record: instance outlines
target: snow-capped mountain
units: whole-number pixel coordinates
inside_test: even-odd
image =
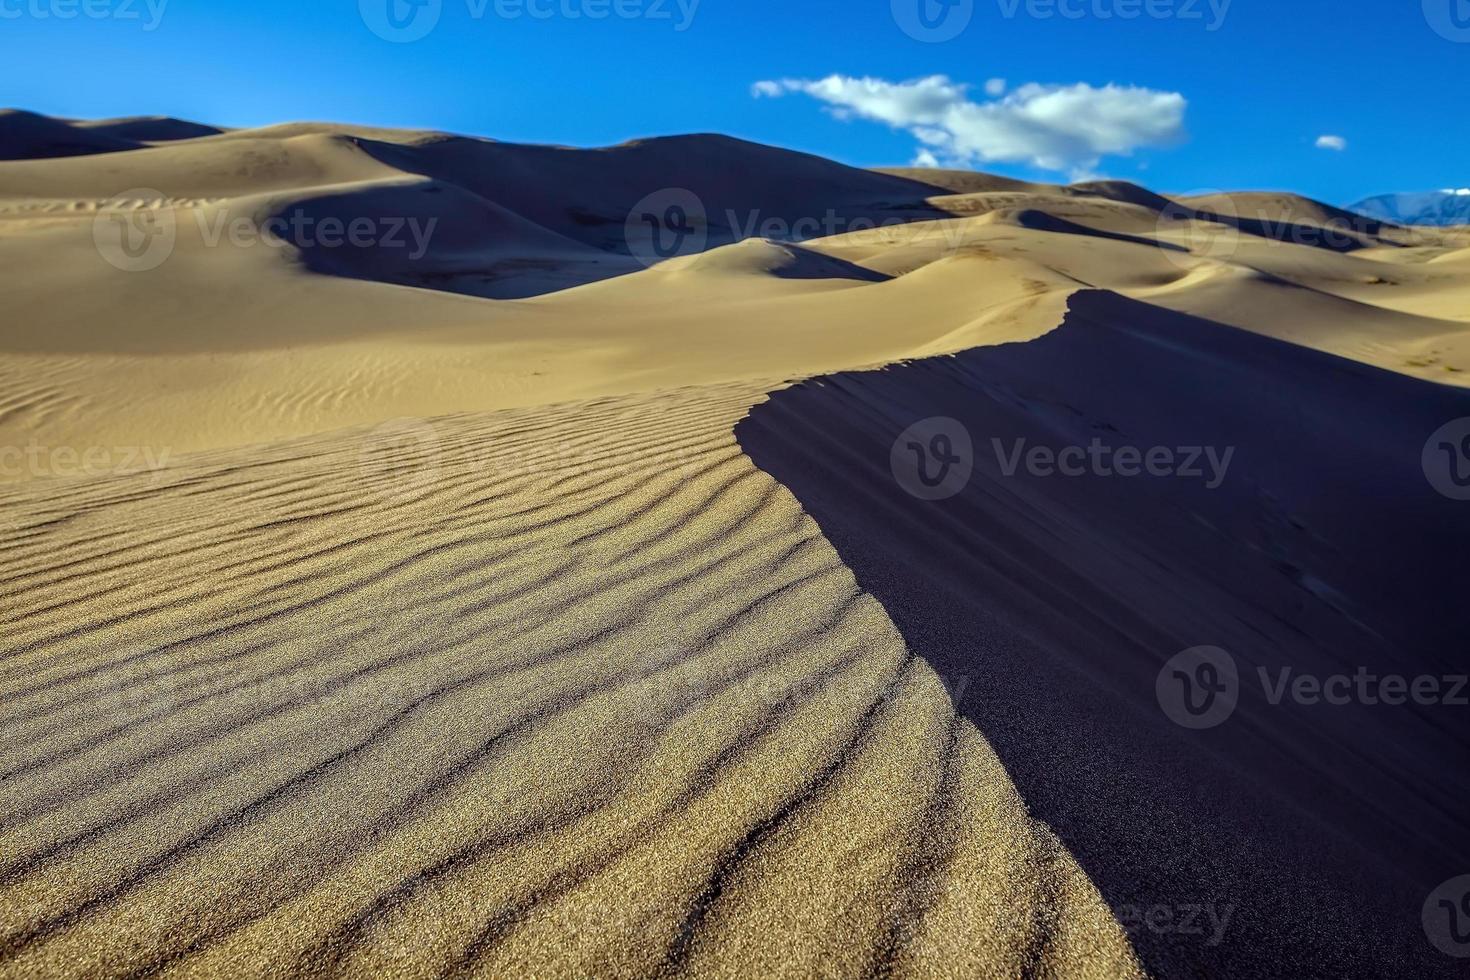
[[[1470,188],[1426,192],[1389,194],[1369,198],[1350,206],[1349,210],[1380,220],[1402,225],[1430,225],[1435,226],[1470,225]]]

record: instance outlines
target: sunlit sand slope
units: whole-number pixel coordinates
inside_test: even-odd
[[[1,490],[5,633],[0,650],[0,976],[113,976],[653,976],[1142,976],[1124,933],[1076,862],[1027,809],[986,740],[954,711],[944,680],[913,654],[792,497],[742,455],[731,429],[765,387],[746,384],[525,411],[399,423],[267,448],[196,456],[160,473],[67,482],[41,480]]]

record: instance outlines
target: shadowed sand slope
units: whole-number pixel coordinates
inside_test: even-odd
[[[139,149],[151,143],[196,138],[221,133],[217,128],[160,116],[88,121],[64,120],[15,109],[0,110],[0,160],[28,160],[115,153]]]
[[[383,426],[255,450],[206,454],[153,474],[1,489],[5,635],[0,642],[0,976],[728,976],[1142,976],[1123,931],[1070,854],[1031,816],[993,751],[952,706],[942,679],[914,655],[790,495],[742,456],[731,430],[765,386],[741,385]]]
[[[1468,395],[1099,292],[1076,293],[1065,326],[1043,338],[861,373],[826,376],[777,393],[736,430],[743,449],[799,499],[864,587],[882,602],[912,651],[948,678],[960,709],[990,742],[1035,813],[1053,827],[1113,908],[1211,908],[1231,914],[1221,942],[1140,927],[1132,935],[1144,966],[1159,977],[1459,977],[1459,966],[1426,944],[1419,917],[1429,891],[1461,872],[1470,802],[1463,778],[1470,742],[1464,707],[1271,703],[1258,671],[1316,675],[1462,676],[1470,523],[1425,480],[1420,455],[1431,432],[1470,411]],[[1016,448],[1088,446],[1095,438],[1112,447],[1209,447],[1234,453],[1222,479],[1088,475],[1071,478],[1006,467]],[[972,437],[974,474],[961,494],[927,503],[902,490],[889,456],[898,434],[928,416],[953,418]],[[1169,721],[1155,681],[1174,655],[1206,644],[1227,650],[1239,668],[1236,714],[1214,729],[1190,731]]]

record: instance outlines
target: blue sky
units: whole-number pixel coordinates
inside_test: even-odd
[[[1379,192],[1470,186],[1470,128],[1463,125],[1470,84],[1470,0],[1230,0],[1096,0],[419,0],[439,7],[433,29],[419,40],[393,44],[368,28],[387,0],[0,0],[0,97],[11,106],[78,118],[159,113],[236,127],[308,119],[442,129],[508,140],[602,146],[638,136],[713,131],[814,152],[856,165],[908,164],[922,148],[918,128],[951,149],[937,155],[999,173],[1056,180],[1087,172],[1134,180],[1165,191],[1241,188],[1291,189],[1339,204]],[[1136,125],[1145,134],[1133,149],[1043,162],[1023,148],[1001,159],[984,159],[1002,128],[1002,143],[1050,138],[1036,99],[1058,91],[1082,95],[1071,124],[1115,111],[1125,132],[1107,145],[1126,148]],[[946,76],[944,105],[901,82]],[[1163,136],[1144,115],[1162,108],[1178,114]],[[880,107],[847,99],[865,77]],[[833,76],[835,100],[822,98],[809,83]],[[936,26],[926,39],[916,8],[922,1]],[[781,97],[755,98],[751,86],[768,81]],[[1343,151],[1317,147],[1322,135],[1346,140]],[[941,115],[962,131],[933,133]],[[984,90],[991,79],[1006,80],[998,96]],[[404,18],[437,12],[401,7]]]

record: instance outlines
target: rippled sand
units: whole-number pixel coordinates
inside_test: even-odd
[[[916,658],[794,500],[740,452],[731,429],[763,389],[731,387],[400,424],[257,450],[211,454],[158,474],[4,492],[19,527],[4,536],[4,783],[0,921],[4,975],[388,975],[585,976],[708,975],[1139,976],[1126,936],[1063,846],[1028,811],[983,736],[955,713],[942,679]]]

